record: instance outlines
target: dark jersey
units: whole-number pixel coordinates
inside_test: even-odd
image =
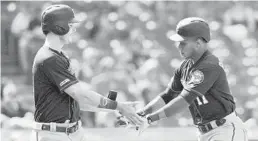
[[[218,58],[213,55],[208,51],[206,51],[199,60],[195,63],[190,59],[184,61],[181,65],[175,72],[174,76],[171,80],[169,87],[174,91],[181,91],[185,89],[191,93],[197,93],[199,95],[189,107],[189,109],[193,118],[194,124],[198,125],[199,124],[204,124],[208,122],[213,120],[222,118],[235,110],[235,105],[234,100],[231,94],[224,69],[220,65]]]
[[[64,92],[65,89],[74,84],[78,82],[75,76],[71,71],[69,59],[65,55],[54,50],[49,48],[41,48],[38,52],[34,60],[33,69],[33,75],[34,97],[36,110],[34,115],[35,121],[40,122],[53,122],[62,123],[69,119],[71,123],[72,122],[78,121],[80,117],[78,112],[80,111],[78,103],[74,99]]]

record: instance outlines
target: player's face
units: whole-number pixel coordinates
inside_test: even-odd
[[[194,56],[195,51],[196,41],[192,40],[188,39],[190,40],[186,40],[178,42],[177,41],[177,45],[176,45],[182,57],[186,59],[191,58],[192,58],[193,54]]]
[[[76,29],[73,23],[69,23],[69,32],[63,36],[61,36],[61,40],[65,43],[63,44],[67,44],[72,43],[72,38],[73,34],[76,32]]]

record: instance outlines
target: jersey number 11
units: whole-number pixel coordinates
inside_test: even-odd
[[[207,104],[208,102],[208,100],[204,97],[206,96],[201,96],[203,97],[197,97],[198,106],[199,105]]]

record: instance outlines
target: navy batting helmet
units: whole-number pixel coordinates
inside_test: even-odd
[[[69,31],[69,23],[77,23],[80,21],[76,20],[75,21],[75,17],[73,9],[67,5],[66,5],[60,4],[62,5],[52,5],[46,8],[43,12],[41,17],[42,21],[41,22],[42,30],[45,35],[49,33],[50,32],[52,32],[58,35],[62,35],[60,36],[67,34]]]
[[[193,37],[197,37],[197,38],[201,37],[207,42],[211,41],[210,40],[210,29],[208,24],[204,19],[197,17],[189,17],[180,21],[177,26],[176,31],[177,33],[171,36],[170,39],[174,41],[182,41],[186,39],[184,38]]]

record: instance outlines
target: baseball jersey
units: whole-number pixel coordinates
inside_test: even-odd
[[[34,115],[35,121],[40,122],[51,122],[62,123],[66,121],[66,120],[70,120],[70,122],[74,122],[80,119],[79,113],[80,111],[78,103],[70,96],[64,92],[65,89],[74,84],[78,82],[78,81],[74,74],[71,70],[72,70],[70,66],[70,61],[64,54],[50,48],[41,48],[37,54],[34,60],[33,69],[33,77],[34,97],[36,110]],[[46,52],[51,55],[46,58],[43,58],[46,56]]]
[[[171,80],[169,84],[169,88],[174,91],[181,91],[184,89],[193,93],[197,93],[199,96],[190,104],[189,109],[193,118],[194,124],[198,125],[200,124],[204,124],[208,122],[213,120],[220,119],[229,114],[235,110],[235,103],[230,91],[225,72],[223,68],[220,64],[218,58],[213,55],[207,50],[196,63],[193,63],[193,60],[189,59],[185,60],[181,65],[175,72],[174,76]]]

